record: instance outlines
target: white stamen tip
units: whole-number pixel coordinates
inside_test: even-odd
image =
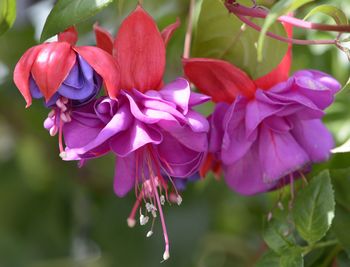
[[[267,221],[271,221],[272,217],[273,217],[272,212],[269,212],[267,217]]]
[[[146,237],[148,238],[152,236],[153,234],[153,230],[152,232],[151,230],[147,232]]]
[[[127,222],[128,227],[133,228],[136,224],[136,223],[135,219],[131,218],[129,218],[128,217]]]
[[[166,250],[163,255],[163,260],[165,261],[169,259],[170,257],[169,251],[167,250]]]
[[[153,217],[154,218],[158,217],[157,216],[156,210],[152,210],[151,213]]]
[[[55,136],[57,133],[58,132],[58,128],[56,126],[52,126],[54,127],[51,127],[49,131],[50,135],[51,136]]]
[[[179,195],[178,194],[176,201],[177,201],[177,205],[179,205],[180,206],[182,202],[182,197]]]
[[[53,118],[55,115],[55,110],[51,110],[48,115],[49,118]]]
[[[64,151],[60,153],[59,156],[63,159],[65,159],[67,157],[67,153]]]
[[[149,219],[149,217],[148,216],[144,216],[142,213],[140,216],[140,225],[144,225],[148,223]]]
[[[160,198],[161,205],[164,205],[165,203],[165,199],[164,195],[161,195]]]

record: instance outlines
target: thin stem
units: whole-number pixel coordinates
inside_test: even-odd
[[[280,36],[271,32],[267,32],[266,35],[274,39],[291,44],[306,45],[312,45],[331,44],[336,44],[338,40],[306,40],[296,39]],[[250,27],[260,32],[262,28],[261,27],[250,20],[243,16],[239,15],[235,14],[239,19]]]
[[[339,245],[335,246],[333,250],[329,253],[327,257],[323,262],[321,266],[322,267],[327,267],[331,264],[333,260],[338,254],[342,249],[340,245],[338,244]]]
[[[350,32],[350,25],[334,25],[315,23],[310,22],[289,16],[282,15],[278,18],[277,21],[288,23],[296,27],[300,28],[316,30],[324,31],[345,32]],[[226,8],[232,13],[236,15],[248,16],[256,18],[266,18],[268,14],[266,10],[259,8],[250,8],[240,5],[229,0],[227,0],[225,3]]]
[[[183,58],[189,58],[190,54],[191,43],[192,37],[193,19],[195,4],[195,0],[190,0],[189,12],[188,17],[188,22],[186,32],[184,45],[184,49]]]
[[[337,245],[338,244],[338,240],[327,240],[327,241],[316,243],[316,244],[305,247],[304,254],[305,255],[311,252],[312,250],[326,247],[331,246]]]

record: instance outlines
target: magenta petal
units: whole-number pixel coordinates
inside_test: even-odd
[[[260,165],[258,149],[256,144],[239,160],[232,164],[228,165],[223,165],[224,176],[227,183],[233,190],[243,195],[251,195],[267,191],[275,186],[277,182],[271,181],[264,181],[263,176],[263,171],[261,165]]]
[[[118,133],[125,130],[130,126],[131,122],[131,117],[126,105],[123,105],[103,129],[101,129],[96,137],[87,144],[85,146],[79,147],[75,149],[71,149],[69,152],[72,154],[82,155],[96,149],[103,144],[109,139]],[[84,135],[84,132],[81,132],[81,135]]]
[[[324,161],[328,159],[330,155],[330,151],[334,146],[334,141],[332,136],[328,129],[324,126],[321,120],[316,119],[314,120],[293,120],[294,127],[292,131],[293,136],[297,141],[305,150],[308,154],[312,161],[316,162],[320,162]]]
[[[134,120],[133,124],[131,125],[121,133],[112,138],[110,143],[111,147],[116,154],[122,157],[126,156],[147,144],[158,144],[162,142],[163,137],[160,131],[148,126],[148,128],[144,123]]]
[[[135,155],[136,154],[132,153],[128,156],[124,157],[117,157],[116,160],[115,170],[114,183],[114,190],[115,194],[119,197],[123,197],[134,187],[136,174],[136,164]]]
[[[177,106],[181,108],[182,112],[186,115],[188,111],[189,101],[191,93],[191,90],[188,81],[183,78],[177,78],[176,80],[168,84],[162,88],[159,92],[165,100],[169,101],[176,104]]]
[[[222,140],[224,135],[223,122],[226,113],[229,108],[229,105],[225,103],[220,103],[216,104],[215,109],[211,116],[209,117],[211,129],[210,128],[209,147],[209,151],[213,153],[217,153],[221,150]]]
[[[300,146],[289,132],[283,133],[279,133],[275,132],[263,125],[261,128],[259,140],[259,156],[262,170],[263,174],[262,174],[264,182],[269,182],[274,181],[297,170],[301,168],[310,161],[310,159],[302,147]]]

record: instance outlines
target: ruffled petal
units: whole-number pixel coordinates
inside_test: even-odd
[[[115,56],[121,68],[121,83],[120,87],[123,89],[130,90],[134,88],[142,92],[152,89],[158,89],[162,82],[165,66],[165,46],[161,35],[153,18],[146,13],[141,6],[137,6],[137,8],[125,19],[120,27],[114,43]]]
[[[261,167],[262,175],[264,182],[268,183],[274,181],[299,169],[300,169],[311,160],[303,148],[300,146],[289,132],[283,133],[278,133],[263,125],[260,127],[259,146],[259,160]]]
[[[332,135],[329,131],[324,125],[321,120],[316,119],[314,120],[294,120],[293,123],[294,126],[292,130],[292,133],[297,142],[300,144],[307,153],[313,162],[320,162],[328,160],[330,156],[330,151],[334,146],[334,141]]]
[[[123,197],[134,187],[136,174],[136,166],[135,153],[133,153],[125,157],[117,157],[116,160],[115,168],[114,185],[114,190],[115,194],[119,197]]]
[[[243,195],[251,195],[267,191],[275,186],[276,182],[271,180],[269,181],[264,181],[263,176],[263,170],[260,162],[257,143],[239,160],[229,165],[223,165],[224,178],[227,184],[235,191]]]
[[[134,120],[132,125],[129,125],[129,127],[119,134],[113,137],[110,142],[111,147],[114,152],[119,156],[124,157],[134,152],[138,149],[148,144],[158,144],[162,142],[163,138],[162,134],[157,130],[149,126],[148,127],[143,123],[137,120]]]

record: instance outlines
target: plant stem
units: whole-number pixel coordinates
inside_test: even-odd
[[[338,244],[338,240],[329,240],[322,242],[314,244],[315,245],[312,245],[305,247],[304,254],[305,255],[309,253],[313,250],[315,249],[322,248],[330,246],[333,246]]]
[[[189,58],[190,54],[191,44],[192,37],[193,19],[195,4],[195,0],[190,0],[189,12],[188,17],[188,21],[186,33],[185,39],[184,48],[183,58]]]

